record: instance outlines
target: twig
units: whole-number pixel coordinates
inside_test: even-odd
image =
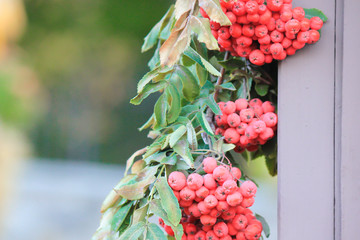
[[[216,87],[222,84],[225,72],[225,68],[223,66],[220,71],[220,75],[221,74],[218,78],[216,83],[215,86]],[[218,96],[219,92],[219,91],[218,87],[215,91],[214,96],[215,101],[217,101]],[[228,60],[229,56],[229,52],[227,51],[225,52],[224,61]]]

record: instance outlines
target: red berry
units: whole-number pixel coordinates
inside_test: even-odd
[[[259,8],[259,6],[257,2],[253,0],[249,0],[251,1],[247,1],[245,5],[246,12],[249,14],[256,14],[258,12]]]
[[[229,101],[225,103],[224,108],[224,113],[228,115],[235,112],[236,110],[236,106],[234,102],[230,101]]]
[[[251,109],[244,109],[240,111],[240,117],[242,122],[251,122],[252,118],[253,120],[254,115],[254,111]]]
[[[230,38],[231,34],[230,36],[229,28],[227,27],[220,27],[218,31],[218,37],[225,40]]]
[[[268,30],[266,26],[267,25],[259,25],[255,27],[255,35],[259,38],[261,38],[267,35],[268,34]]]
[[[196,173],[193,173],[189,175],[187,179],[187,186],[192,190],[197,190],[201,188],[202,185],[203,187],[203,180],[202,176]]]
[[[246,99],[240,98],[242,99],[237,99],[235,102],[236,107],[236,111],[241,111],[242,109],[246,109],[248,107],[248,103]]]
[[[215,181],[215,179],[214,179],[212,174],[206,174],[206,176],[205,174],[203,178],[204,180],[204,186],[208,189],[216,189],[217,185]]]
[[[244,134],[245,132],[245,130],[248,125],[245,123],[243,122],[242,121],[236,129],[236,131],[240,134]]]
[[[227,196],[226,200],[229,205],[234,207],[238,205],[242,202],[243,198],[243,196],[239,193],[241,192],[235,192]]]
[[[216,207],[216,206],[218,203],[218,201],[216,197],[212,195],[209,195],[204,199],[204,203],[207,208],[211,209],[215,207]]]
[[[205,226],[211,226],[215,224],[217,219],[218,218],[212,217],[209,215],[202,215],[200,218],[201,225],[202,223]]]
[[[261,120],[257,120],[253,125],[254,131],[259,134],[265,130],[266,126],[265,122]]]
[[[255,195],[257,191],[257,187],[253,182],[248,180],[248,181],[243,182],[240,187],[240,192],[244,198],[249,198],[255,196]]]
[[[180,198],[185,201],[191,201],[195,199],[195,192],[189,188],[187,187],[183,188],[180,192]]]
[[[274,112],[275,110],[275,106],[272,102],[268,101],[266,101],[262,104],[263,112],[265,113],[270,112]]]
[[[206,233],[205,232],[201,230],[200,232],[199,230],[199,232],[195,234],[195,239],[198,240],[206,240]]]
[[[241,173],[240,169],[236,167],[232,167],[230,170],[231,175],[236,179],[239,180],[241,177]]]
[[[265,60],[265,56],[263,52],[257,49],[253,50],[249,55],[249,58],[250,62],[256,65],[260,66],[264,64]]]
[[[223,183],[222,187],[225,189],[225,193],[228,194],[232,194],[238,187],[235,181],[233,180],[227,180]]]
[[[210,213],[211,209],[207,208],[205,205],[204,201],[202,201],[198,203],[197,206],[199,210],[202,215],[206,215]]]
[[[201,213],[198,207],[198,204],[194,203],[193,203],[188,209],[191,215],[197,218],[201,216]]]
[[[209,191],[206,187],[202,186],[200,189],[196,190],[195,194],[197,198],[198,197],[200,199],[204,199],[209,195]]]
[[[227,123],[228,123],[230,127],[234,127],[234,128],[238,126],[239,126],[240,122],[241,122],[240,117],[238,114],[234,113],[233,113],[229,115],[227,119]]]
[[[213,228],[213,230],[216,236],[219,237],[226,236],[228,233],[228,228],[226,224],[227,223],[222,222],[218,222],[220,223],[215,224]]]
[[[222,201],[226,199],[227,194],[225,193],[225,189],[221,186],[217,187],[217,188],[214,195],[219,201]]]
[[[270,52],[272,53],[273,57],[276,56],[280,55],[284,50],[282,45],[279,43],[275,43],[271,45],[270,48]]]
[[[168,183],[170,187],[174,190],[178,191],[182,189],[186,186],[186,176],[181,172],[175,171],[170,174],[168,178]]]
[[[220,30],[218,29],[222,26],[218,23],[210,20],[210,26],[211,30],[216,30],[214,31]]]
[[[286,31],[291,33],[295,34],[299,32],[301,28],[301,25],[299,21],[295,19],[291,19],[293,20],[289,20],[285,25],[285,27]]]
[[[251,24],[245,24],[244,26],[243,24],[242,32],[244,36],[250,37],[254,36],[255,32],[255,29],[253,25]]]
[[[226,167],[222,166],[219,166],[215,168],[213,172],[213,176],[215,180],[219,182],[223,182],[227,180],[229,177],[230,176],[231,176],[229,171]]]
[[[242,29],[240,24],[234,23],[230,26],[229,30],[230,34],[233,38],[237,38],[241,36],[242,34]]]
[[[246,13],[245,4],[241,1],[238,1],[234,2],[234,3],[232,7],[232,11],[235,15],[240,16],[244,15]]]
[[[301,26],[301,31],[308,31],[310,28],[310,20],[306,18],[305,18],[300,22]]]
[[[267,5],[268,9],[269,9],[274,12],[280,11],[283,4],[283,0],[268,0],[267,3]]]
[[[263,132],[259,134],[259,138],[263,140],[267,140],[266,141],[270,139],[274,136],[274,132],[272,128],[268,128],[268,126]]]
[[[236,128],[230,128],[226,129],[226,130],[224,134],[225,139],[228,143],[232,143],[235,144],[239,141],[240,137],[239,133],[234,129]]]
[[[303,8],[301,7],[297,7],[292,10],[293,14],[293,18],[299,21],[302,21],[305,17],[305,12]]]
[[[231,23],[232,24],[234,24],[236,22],[237,18],[237,16],[232,12],[226,12],[226,16],[227,16]]]
[[[217,166],[217,162],[215,158],[211,157],[208,157],[204,159],[202,163],[203,163],[203,168],[206,173],[212,173],[213,171]]]
[[[320,33],[318,31],[314,30],[311,30],[309,31],[311,43],[313,43],[317,42],[320,38]]]
[[[248,223],[248,221],[245,215],[240,214],[235,216],[232,222],[232,224],[237,230],[241,230],[246,228]]]
[[[222,200],[220,201],[218,201],[218,206],[217,204],[216,209],[220,212],[225,212],[229,210],[229,206],[227,202]],[[225,198],[226,200],[226,197]]]

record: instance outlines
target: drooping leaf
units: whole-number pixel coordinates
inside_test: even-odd
[[[142,90],[138,95],[131,99],[130,103],[135,104],[133,105],[138,105],[151,94],[161,90],[165,88],[167,86],[167,82],[165,81],[158,81],[160,82],[152,83],[148,83]]]
[[[145,74],[142,78],[138,83],[137,88],[137,92],[140,93],[147,84],[155,77],[159,74],[159,72],[160,68],[158,67],[149,72]]]
[[[195,130],[191,122],[189,121],[190,122],[186,125],[187,133],[187,139],[189,143],[191,148],[193,149],[191,150],[194,150],[198,148],[198,143]]]
[[[160,55],[160,61],[162,66],[167,66],[171,67],[178,61],[181,55],[185,50],[189,46],[191,38],[191,29],[187,23],[187,18],[189,13],[187,12],[182,15],[177,21],[174,28],[172,30],[168,39],[164,42],[159,51]]]
[[[213,130],[211,128],[206,118],[204,113],[202,112],[198,112],[197,114],[197,118],[199,121],[201,126],[206,133],[211,136],[214,136]]]
[[[147,149],[146,148],[142,148],[144,149],[141,149],[132,154],[129,159],[128,159],[126,163],[126,167],[124,175],[126,176],[128,171],[131,167],[134,162],[134,161],[136,157],[141,155],[145,153]]]
[[[144,52],[152,48],[158,41],[159,36],[161,31],[169,21],[171,17],[174,10],[174,5],[171,5],[167,12],[165,14],[159,22],[155,25],[144,39],[144,42],[142,46],[141,51]]]
[[[187,105],[183,107],[182,107],[180,115],[182,116],[186,116],[186,117],[198,111],[199,111],[199,106],[197,105]]]
[[[162,94],[159,98],[155,104],[154,108],[155,120],[156,124],[154,128],[154,129],[157,127],[165,127],[167,123],[166,116],[167,109],[168,105],[167,100],[165,94]]]
[[[174,85],[175,84],[170,83],[167,88],[166,90],[167,92],[168,100],[172,100],[169,103],[170,106],[168,111],[167,114],[167,120],[168,124],[175,122],[178,117],[179,117],[181,109],[181,99],[179,91]]]
[[[152,116],[148,119],[146,123],[145,123],[137,130],[142,131],[143,131],[143,130],[148,128],[152,126],[155,122],[155,116],[153,113]]]
[[[163,177],[161,177],[156,181],[155,186],[160,196],[161,205],[167,214],[169,220],[172,224],[172,225],[176,226],[179,224],[181,217],[181,212],[180,207],[178,201],[169,185],[168,186],[167,179]]]
[[[182,125],[174,131],[171,135],[169,143],[170,147],[173,148],[174,146],[179,140],[186,132],[186,127],[183,125]]]
[[[261,215],[257,214],[255,214],[256,219],[260,221],[261,222],[263,227],[263,231],[266,237],[269,238],[270,234],[270,228],[266,220]]]
[[[205,44],[208,49],[213,50],[219,50],[218,42],[217,41],[213,35],[212,35],[210,27],[210,23],[208,19],[204,18],[199,18],[195,16],[191,16],[190,18],[190,22],[193,32],[196,33],[199,41]]]
[[[144,220],[147,214],[147,212],[149,208],[149,204],[147,204],[135,210],[132,217],[133,220],[131,221],[134,223],[139,222]]]
[[[164,233],[160,228],[160,227],[153,223],[149,223],[147,228],[146,235],[146,240],[167,240],[167,239]]]
[[[175,15],[176,19],[178,19],[185,13],[189,11],[193,7],[194,3],[195,0],[182,0],[180,1],[176,1],[175,8]]]
[[[111,229],[116,232],[120,227],[124,221],[130,210],[133,205],[133,201],[132,201],[127,204],[118,208],[117,207],[117,211],[113,217],[111,224]]]
[[[320,18],[323,22],[326,22],[328,19],[326,15],[320,10],[315,8],[308,9],[304,8],[305,13],[305,17],[309,19],[311,19],[311,18],[316,16]]]
[[[235,145],[233,144],[223,144],[222,148],[222,152],[224,152],[224,153],[234,149],[235,147]]]
[[[235,91],[236,90],[235,86],[230,82],[226,82],[228,83],[224,83],[219,86],[223,89],[226,89],[231,91]]]
[[[219,71],[209,62],[193,49],[194,48],[188,47],[184,54],[189,57],[201,66],[201,67],[205,69],[212,74],[216,76],[220,76],[221,75]]]
[[[116,192],[118,194],[124,198],[130,200],[134,200],[141,199],[144,195],[145,192],[150,184],[151,184],[156,180],[155,176],[154,176],[157,170],[157,167],[151,167],[145,169],[139,173],[138,173],[134,183],[128,184],[125,185],[114,189]]]
[[[195,67],[196,69],[196,75],[197,75],[201,88],[204,85],[208,78],[208,74],[209,75],[207,70],[200,66],[200,64],[196,63]]]
[[[200,92],[200,88],[199,83],[192,73],[191,74],[190,70],[183,66],[179,65],[175,68],[175,73],[178,75],[182,82],[183,88],[183,94],[185,99],[191,102],[192,101],[198,96]]]
[[[269,85],[265,84],[256,84],[255,87],[255,89],[258,95],[263,96],[264,96],[268,93],[269,87]]]
[[[139,160],[135,162],[134,163],[131,168],[131,173],[133,174],[137,174],[143,170],[146,166],[146,162],[143,160]]]
[[[277,158],[275,157],[265,156],[266,165],[269,173],[272,176],[276,176],[277,174]]]
[[[219,106],[218,105],[215,101],[214,96],[212,93],[205,101],[206,105],[212,110],[215,115],[221,115],[222,113]]]
[[[188,143],[186,138],[183,137],[183,138],[176,143],[173,148],[175,152],[179,154],[190,168],[192,168],[194,167],[194,163],[193,158],[190,151],[189,147],[189,143]]]
[[[226,25],[231,25],[231,23],[230,21],[224,13],[223,13],[219,0],[199,0],[199,6],[203,8],[210,18],[212,20],[219,23],[223,26]]]
[[[144,222],[139,222],[132,225],[120,236],[119,240],[127,240],[131,239],[135,240],[138,239],[145,230],[146,228],[146,226]]]

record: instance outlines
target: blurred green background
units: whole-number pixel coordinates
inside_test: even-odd
[[[71,159],[118,163],[124,162],[131,153],[151,142],[146,137],[146,132],[141,133],[136,130],[150,117],[155,98],[147,100],[140,106],[129,105],[129,99],[135,95],[137,82],[147,70],[147,62],[153,53],[141,54],[140,50],[143,38],[155,23],[159,20],[172,2],[167,0],[149,0],[136,1],[114,0],[25,0],[25,7],[28,20],[26,30],[19,43],[22,50],[21,60],[35,72],[46,96],[46,109],[36,120],[33,126],[26,129],[34,147],[35,157],[42,158]]]

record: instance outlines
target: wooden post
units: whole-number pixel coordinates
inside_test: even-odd
[[[334,150],[334,131],[335,75],[335,0],[305,0],[292,2],[294,7],[299,6],[306,8],[319,8],[328,16],[329,20],[323,27],[321,40],[317,44],[308,46],[297,52],[296,56],[288,58],[279,64],[279,97],[278,102],[279,122],[278,139],[279,143],[278,156],[278,240],[328,239],[334,239],[334,192],[335,184],[334,167],[335,163]]]

